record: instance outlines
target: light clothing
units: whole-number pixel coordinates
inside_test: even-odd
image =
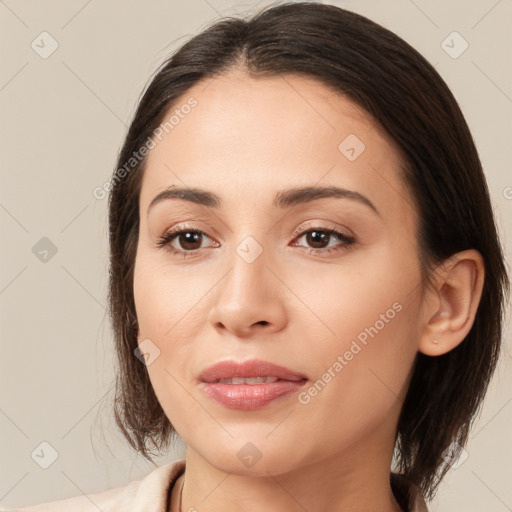
[[[185,461],[181,460],[164,465],[155,469],[142,479],[134,481],[125,486],[98,493],[80,496],[17,509],[11,509],[7,512],[99,512],[151,512],[168,512],[170,496],[175,482],[185,469]],[[414,503],[408,512],[428,512],[425,502],[417,492],[412,492]]]

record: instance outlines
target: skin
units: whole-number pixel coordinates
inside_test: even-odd
[[[196,509],[212,512],[279,510],[285,512],[312,510],[392,512],[399,510],[388,482],[398,416],[417,350],[434,356],[449,350],[462,340],[471,326],[483,281],[483,265],[475,250],[457,254],[437,271],[433,291],[422,286],[416,236],[418,222],[412,198],[400,176],[400,153],[382,130],[357,105],[313,79],[298,75],[253,80],[239,69],[195,85],[173,106],[173,110],[193,96],[199,104],[150,150],[140,193],[140,227],[134,278],[135,304],[139,327],[138,343],[149,338],[161,353],[147,368],[154,390],[169,420],[187,444],[185,476],[175,485],[169,510],[178,510],[179,491],[184,483],[182,510]],[[401,308],[336,375],[305,405],[295,393],[279,398],[262,409],[250,411],[230,410],[208,398],[199,386],[199,372],[217,361],[260,358],[308,375],[307,390],[350,348],[353,341],[398,302]],[[284,209],[271,205],[277,191],[309,185],[336,186],[363,194],[379,212],[351,198],[324,198]],[[210,208],[180,199],[169,199],[147,208],[154,197],[168,187],[200,187],[221,196],[221,207]],[[187,246],[183,237],[174,239],[171,246],[182,253],[174,254],[156,245],[159,238],[176,225],[205,233],[190,257],[183,258]],[[308,235],[293,236],[297,228],[334,228],[357,239],[352,246],[328,236],[325,249]],[[365,150],[352,162],[337,147],[351,133],[365,143]],[[264,251],[251,264],[238,255],[237,246],[250,235]],[[256,464],[247,468],[236,455],[250,441],[262,456]]]

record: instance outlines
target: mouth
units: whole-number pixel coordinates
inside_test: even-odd
[[[264,377],[235,377],[228,379],[220,379],[213,382],[217,383],[239,385],[243,384],[252,385],[270,383],[276,382],[282,379],[275,377],[266,376]]]
[[[309,379],[303,374],[269,362],[254,359],[240,363],[233,361],[224,361],[211,366],[201,373],[199,377],[201,387],[208,397],[228,408],[242,410],[250,410],[263,408],[275,400],[300,390]]]

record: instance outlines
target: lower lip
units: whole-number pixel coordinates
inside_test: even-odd
[[[271,383],[255,384],[254,385],[246,384],[204,383],[200,384],[208,396],[224,406],[228,408],[242,410],[252,410],[262,408],[274,400],[288,394],[299,391],[305,384],[306,380],[296,381],[288,381],[284,380]]]

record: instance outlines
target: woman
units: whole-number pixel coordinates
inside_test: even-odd
[[[132,447],[151,460],[153,450],[163,450],[179,434],[187,444],[186,459],[154,470],[144,479],[106,492],[24,509],[29,511],[110,510],[208,511],[319,510],[425,511],[441,479],[463,449],[472,419],[478,410],[497,361],[501,339],[503,306],[508,280],[480,161],[463,115],[448,88],[430,64],[404,41],[370,20],[337,7],[313,3],[291,3],[268,8],[248,20],[225,18],[184,44],[160,69],[141,98],[112,177],[109,208],[111,264],[109,301],[120,365],[115,410],[118,423]]]

